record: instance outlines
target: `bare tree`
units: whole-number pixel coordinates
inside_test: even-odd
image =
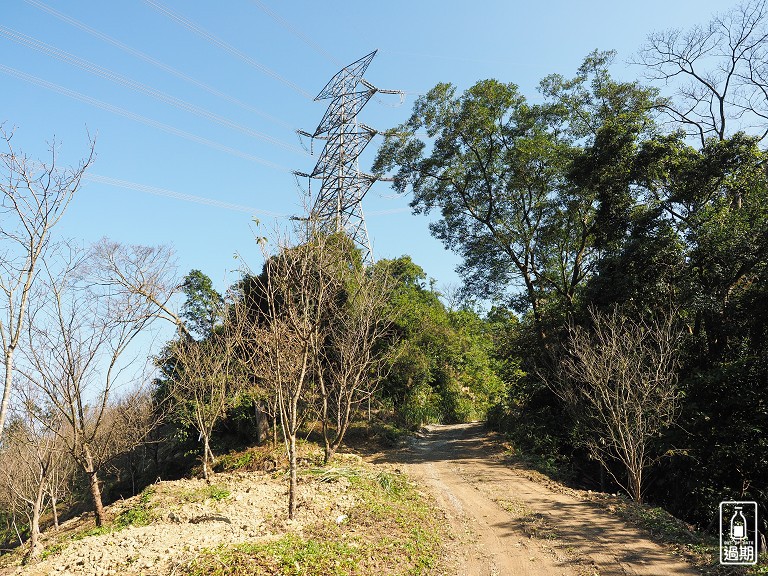
[[[174,372],[169,381],[169,393],[175,405],[175,410],[199,433],[203,446],[202,453],[203,477],[209,483],[215,458],[210,447],[210,441],[214,428],[236,401],[241,384],[238,372],[239,362],[234,350],[239,341],[236,332],[236,325],[228,323],[213,333],[206,340],[198,341],[187,338],[181,338],[170,345],[170,353],[173,358]]]
[[[278,442],[278,418],[277,396],[269,379],[265,379],[263,375],[266,368],[261,341],[265,334],[261,314],[262,298],[264,294],[260,280],[247,274],[234,290],[230,292],[231,304],[228,309],[226,322],[235,325],[234,333],[237,337],[235,352],[242,372],[243,386],[247,386],[253,403],[257,440],[258,445],[268,438],[271,419],[272,429],[272,443],[275,447]]]
[[[329,316],[326,340],[320,343],[316,376],[319,386],[322,426],[324,442],[324,460],[327,464],[341,444],[350,424],[354,410],[363,402],[371,398],[384,375],[383,371],[394,349],[391,342],[391,320],[387,308],[392,287],[391,277],[379,268],[365,269],[361,265],[349,264],[341,253],[341,258],[332,269],[337,275],[334,286],[336,292],[331,300],[333,304]]]
[[[45,262],[47,298],[38,303],[29,322],[28,368],[26,374],[46,396],[63,423],[58,438],[88,478],[97,526],[101,526],[105,520],[99,477],[100,470],[113,457],[137,444],[142,439],[134,437],[122,424],[127,418],[118,416],[114,402],[115,387],[130,382],[133,368],[129,352],[130,345],[157,315],[157,307],[144,296],[130,291],[115,289],[114,285],[98,281],[99,246],[87,252],[70,248],[61,269],[54,269],[53,263]],[[138,284],[138,278],[147,275],[147,269],[121,271]]]
[[[682,124],[688,134],[699,139],[702,145],[708,137],[715,137],[723,141],[732,131],[731,122],[736,125],[736,129],[755,130],[761,140],[768,136],[768,14],[765,0],[746,0],[724,13],[714,16],[708,24],[694,27],[687,31],[671,30],[650,34],[635,61],[645,67],[648,78],[673,85],[676,90],[675,98],[668,101],[663,108],[675,122]]]
[[[76,167],[62,170],[58,165],[56,143],[51,144],[51,160],[47,163],[39,163],[16,151],[11,143],[13,135],[5,131],[0,124],[0,132],[8,150],[0,154],[0,162],[3,172],[0,176],[0,212],[2,219],[0,235],[0,333],[2,340],[5,375],[2,399],[0,403],[0,438],[5,425],[14,374],[14,357],[23,331],[30,296],[38,270],[38,264],[45,256],[51,229],[58,223],[80,185],[83,174],[94,158],[94,141],[90,143],[89,155]]]
[[[169,321],[176,326],[180,335],[191,336],[182,318],[173,310],[170,301],[180,288],[176,275],[176,269],[172,251],[167,245],[151,246],[135,245],[129,246],[103,238],[94,248],[91,275],[94,281],[111,286],[114,293],[131,300],[138,298],[143,299],[155,317]]]
[[[296,438],[310,403],[306,398],[312,394],[313,370],[316,365],[316,355],[321,342],[334,282],[327,257],[329,253],[326,236],[314,233],[311,227],[302,237],[306,240],[297,246],[278,238],[278,253],[268,254],[265,241],[261,243],[264,252],[265,266],[260,287],[265,308],[263,326],[254,333],[254,344],[261,359],[263,378],[274,391],[289,463],[289,517],[293,518],[296,510],[297,454]]]
[[[110,422],[104,427],[114,431],[123,440],[117,447],[118,457],[109,460],[109,470],[116,474],[115,482],[120,483],[126,471],[130,476],[131,495],[137,495],[136,475],[149,466],[148,448],[153,441],[152,434],[162,426],[168,414],[164,406],[155,402],[151,390],[147,387],[141,385],[132,388],[111,401],[107,415]]]
[[[569,328],[566,356],[560,361],[561,377],[554,389],[566,402],[585,436],[585,443],[592,457],[601,463],[614,479],[635,501],[641,502],[643,493],[643,474],[655,461],[649,449],[649,442],[673,422],[678,412],[681,394],[676,384],[680,333],[675,327],[672,314],[650,322],[623,315],[616,309],[609,313],[603,313],[590,309],[591,331],[571,324]],[[622,464],[626,474],[626,481],[612,472],[611,463],[617,460]]]
[[[57,440],[57,449],[52,455],[52,463],[48,474],[47,489],[47,498],[50,504],[53,518],[54,529],[58,529],[60,521],[58,507],[60,502],[67,498],[71,493],[72,488],[76,471],[75,464],[70,455],[66,450],[61,448],[60,444]],[[55,433],[54,437],[59,437]]]
[[[50,499],[51,491],[64,470],[62,466],[65,462],[56,434],[53,430],[58,424],[57,416],[46,411],[44,406],[39,404],[35,389],[31,389],[26,393],[20,395],[19,407],[5,434],[4,450],[0,454],[0,487],[5,493],[12,510],[24,515],[30,532],[28,558],[35,559],[42,550],[40,543],[40,518]]]

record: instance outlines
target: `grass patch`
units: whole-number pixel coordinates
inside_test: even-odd
[[[40,556],[40,560],[44,560],[49,557],[57,554],[62,551],[66,546],[62,543],[57,543],[45,548],[42,552]]]
[[[97,527],[79,531],[73,534],[69,539],[77,541],[88,537],[104,535],[110,533],[112,529],[111,525],[104,525],[106,526]]]
[[[152,498],[155,494],[156,490],[154,486],[150,486],[143,490],[141,494],[139,500],[142,504],[147,505],[150,503]]]
[[[228,489],[222,486],[216,485],[209,485],[207,493],[207,497],[215,501],[219,501],[224,500],[230,497],[231,493]]]
[[[352,467],[326,467],[328,468],[314,467],[303,472],[303,475],[314,477],[318,482],[329,483],[337,482],[341,479],[344,478],[351,481],[354,478],[359,478],[363,471]]]
[[[253,447],[243,451],[234,452],[218,457],[214,466],[214,472],[249,471],[263,471],[268,472],[274,470],[284,457],[284,451],[280,444],[278,448],[267,445],[260,447]]]
[[[228,548],[222,547],[206,553],[192,563],[187,572],[188,576],[225,576],[266,575],[279,574],[288,576],[357,574],[360,562],[359,549],[351,544],[342,542],[322,541],[313,539],[305,540],[294,534],[288,534],[278,540],[265,544],[245,544]]]
[[[112,525],[115,530],[121,530],[129,526],[145,526],[151,523],[152,519],[152,515],[150,510],[144,506],[140,505],[131,508],[120,513],[114,521]]]
[[[386,450],[400,446],[411,432],[393,419],[384,420],[379,417],[374,417],[370,422],[364,421],[353,422],[345,435],[344,444],[360,452],[369,453]]]
[[[122,530],[130,526],[145,526],[150,524],[154,518],[151,505],[151,501],[155,493],[155,488],[151,485],[141,493],[136,504],[128,509],[122,511],[112,522],[102,526],[79,531],[70,536],[70,540],[81,540],[88,537],[97,536],[113,532]]]
[[[225,486],[214,484],[213,484],[200,487],[193,490],[184,492],[180,497],[187,502],[201,502],[210,499],[217,501],[225,500],[230,497],[231,493]]]
[[[239,470],[252,470],[257,458],[256,452],[250,451],[245,451],[221,456],[217,461],[215,468],[214,468],[216,472],[221,472]]]
[[[130,526],[145,526],[150,524],[154,517],[151,507],[151,501],[155,493],[155,488],[151,485],[140,494],[137,505],[121,512],[115,519],[112,524],[112,529],[118,531]]]

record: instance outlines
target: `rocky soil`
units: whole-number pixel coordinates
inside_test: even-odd
[[[93,518],[75,518],[61,525],[58,531],[50,531],[44,535],[45,559],[27,566],[13,566],[0,569],[0,575],[46,576],[167,575],[174,574],[204,550],[238,543],[266,541],[289,532],[301,533],[303,526],[323,521],[342,523],[355,501],[346,478],[340,477],[330,484],[306,475],[301,479],[296,520],[286,519],[287,487],[284,473],[267,474],[256,472],[217,473],[211,486],[199,479],[155,483],[138,496],[114,504],[108,508],[111,518],[136,510],[147,510],[152,523],[144,526],[130,526],[103,534],[87,535],[93,527]],[[338,462],[341,466],[345,460],[359,464],[359,457],[352,455],[340,455]]]

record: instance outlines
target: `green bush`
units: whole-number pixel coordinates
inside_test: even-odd
[[[425,424],[434,423],[439,423],[443,420],[442,399],[428,384],[420,384],[409,392],[403,404],[400,409],[399,414],[404,423],[410,427],[418,427]]]

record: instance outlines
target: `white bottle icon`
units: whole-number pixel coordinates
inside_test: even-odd
[[[734,541],[738,541],[746,539],[746,528],[747,526],[746,519],[741,511],[742,507],[736,505],[734,514],[731,519],[730,524],[730,531],[731,537]]]

